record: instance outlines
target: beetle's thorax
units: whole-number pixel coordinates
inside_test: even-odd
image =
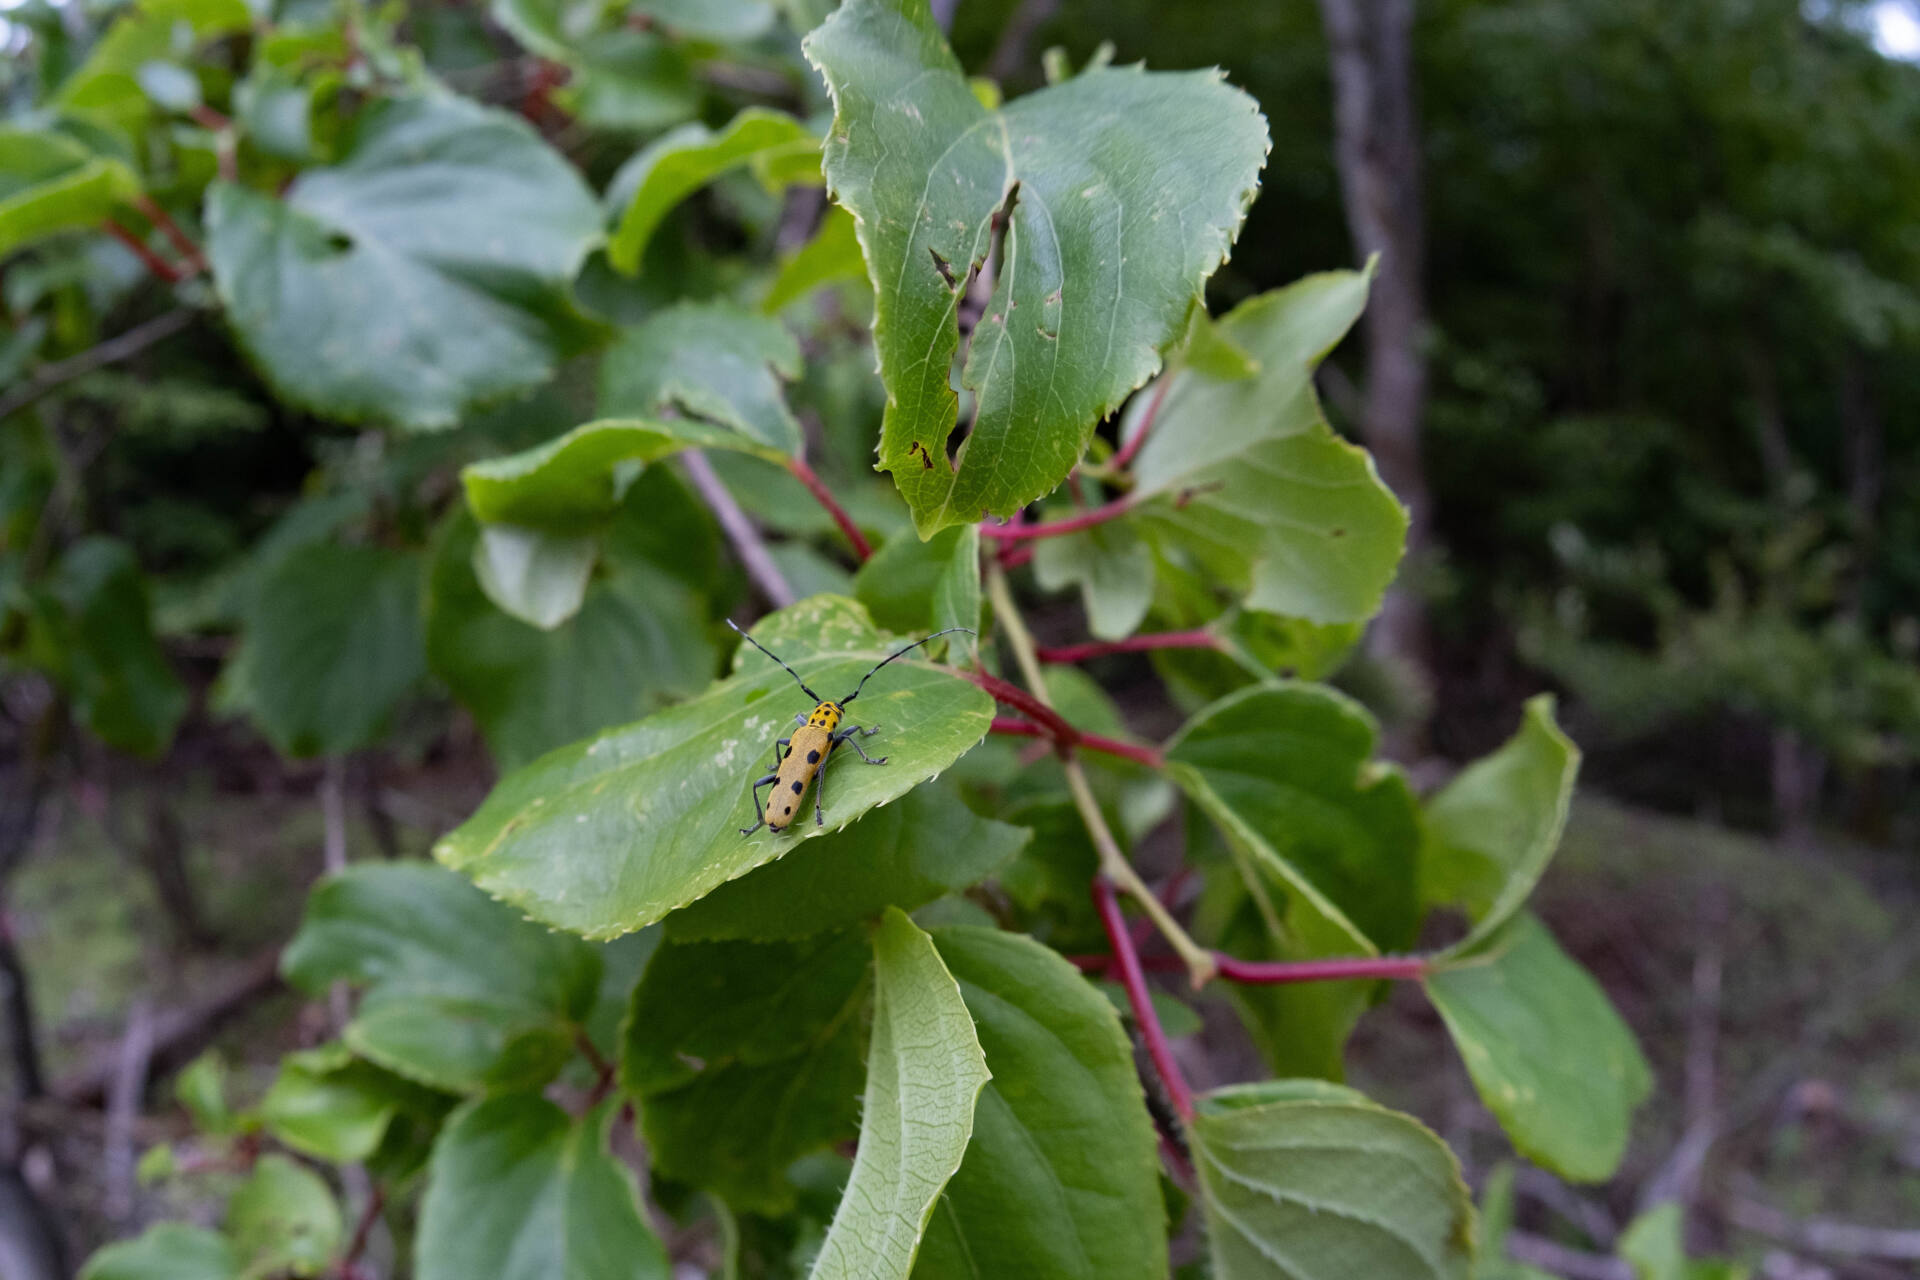
[[[842,707],[832,702],[822,702],[816,706],[809,716],[807,722],[808,727],[817,727],[832,732],[837,726],[843,715]]]

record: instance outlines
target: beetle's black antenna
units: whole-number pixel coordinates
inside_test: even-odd
[[[902,648],[882,660],[866,673],[853,693],[842,699],[838,704],[843,707],[857,697],[867,680],[881,668],[915,648],[943,635],[955,632],[964,632],[971,635],[978,634],[971,629],[963,627],[952,627],[933,633]]]
[[[727,618],[727,625],[744,639],[779,665],[793,677],[805,693],[817,704],[826,701],[809,688],[792,668]]]

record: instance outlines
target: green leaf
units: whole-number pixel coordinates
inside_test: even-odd
[[[876,295],[875,338],[888,397],[878,465],[893,473],[923,537],[949,525],[976,523],[983,509],[1002,516],[1053,489],[1079,459],[1099,421],[1157,368],[1161,353],[1182,335],[1192,301],[1228,251],[1254,190],[1267,144],[1265,125],[1252,98],[1226,85],[1217,72],[1147,74],[1138,68],[1094,70],[991,111],[979,101],[922,0],[851,0],[804,40],[803,50],[825,78],[837,109],[823,164],[834,197],[854,215]],[[989,255],[994,217],[1014,197],[995,291],[975,329],[961,379],[980,405],[956,469],[946,462],[958,404],[948,377],[959,343],[956,315],[971,270]]]
[[[194,1126],[199,1133],[218,1136],[235,1132],[235,1119],[226,1096],[227,1073],[224,1061],[216,1051],[210,1050],[201,1054],[179,1073],[174,1086],[175,1096],[192,1118]]]
[[[511,525],[488,525],[479,530],[469,558],[471,570],[485,596],[507,615],[549,632],[576,614],[583,603],[599,550],[596,540],[587,536],[552,534]]]
[[[739,433],[744,439],[733,447],[779,460],[801,452],[800,428],[785,403],[780,380],[798,378],[802,369],[800,348],[791,333],[778,321],[725,301],[681,303],[660,311],[635,328],[625,330],[609,350],[601,366],[599,412],[606,418],[647,417],[671,406]]]
[[[717,667],[717,654],[706,627],[707,603],[669,572],[628,549],[627,528],[660,513],[644,501],[660,491],[648,477],[613,521],[605,555],[606,572],[586,586],[579,611],[547,631],[502,613],[485,595],[473,569],[479,536],[470,517],[460,512],[439,535],[433,554],[425,628],[426,656],[431,669],[477,720],[498,766],[515,769],[549,750],[655,710],[704,687]],[[692,543],[698,531],[680,525],[677,534]]]
[[[120,205],[140,194],[140,184],[133,171],[117,160],[95,154],[62,134],[0,128],[0,258],[60,231],[96,227]]]
[[[978,525],[968,525],[963,527],[935,583],[933,595],[932,629],[938,631],[953,627],[964,627],[977,632],[980,625],[981,596],[980,549]]]
[[[224,1236],[204,1228],[175,1223],[163,1223],[151,1227],[135,1239],[105,1246],[90,1257],[80,1271],[80,1280],[235,1280],[240,1270],[232,1245]]]
[[[312,118],[315,89],[298,67],[278,66],[258,58],[246,79],[234,87],[235,120],[250,143],[264,153],[278,159],[301,163],[313,158]]]
[[[969,541],[968,528],[945,529],[925,541],[903,534],[889,538],[855,573],[854,593],[882,627],[905,633],[924,633],[939,629],[934,624],[934,596],[951,580],[953,567],[965,553],[962,545]],[[978,590],[977,531],[971,540],[975,548],[975,590]]]
[[[241,1276],[252,1278],[290,1274],[303,1277],[318,1275],[329,1263],[342,1243],[343,1227],[340,1210],[328,1185],[315,1173],[285,1156],[269,1154],[256,1161],[252,1173],[228,1202],[225,1228],[241,1265]]]
[[[1029,938],[988,929],[948,928],[934,934],[941,958],[959,984],[992,1076],[976,1102],[971,1142],[932,1219],[913,1274],[916,1278],[1040,1275],[1068,1280],[1156,1280],[1165,1276],[1167,1240],[1156,1143],[1127,1038],[1111,1004],[1064,959]]]
[[[865,279],[865,266],[853,218],[840,205],[830,207],[811,240],[783,261],[759,307],[765,315],[778,313],[794,302],[829,284]]]
[[[867,688],[857,709],[861,723],[884,726],[878,743],[890,763],[870,768],[850,753],[836,753],[822,773],[829,828],[803,820],[781,833],[739,834],[755,821],[749,784],[768,769],[775,739],[790,735],[795,712],[810,709],[788,674],[754,651],[741,674],[646,720],[554,752],[502,780],[476,814],[439,844],[435,856],[538,920],[591,937],[611,937],[643,927],[825,831],[839,829],[942,772],[984,736],[992,716],[992,699],[961,678],[908,657],[887,667]],[[899,643],[876,632],[853,601],[817,596],[765,621],[755,633],[825,696],[842,696]],[[779,634],[796,627],[821,647],[810,652],[782,647]]]
[[[1324,686],[1287,682],[1244,690],[1210,705],[1185,725],[1166,750],[1173,777],[1234,842],[1247,849],[1357,948],[1369,953],[1410,944],[1418,922],[1416,859],[1421,833],[1418,807],[1403,775],[1395,767],[1370,761],[1377,733],[1371,718],[1359,704]]]
[[[1322,417],[1311,379],[1318,362],[1349,329],[1365,304],[1368,274],[1336,271],[1311,277],[1247,301],[1218,323],[1222,333],[1260,363],[1256,377],[1220,379],[1193,368],[1175,374],[1149,436],[1134,462],[1139,518],[1156,536],[1187,549],[1213,576],[1243,595],[1247,607],[1321,623],[1361,622],[1377,611],[1404,549],[1407,514],[1379,479],[1367,452],[1338,438]]]
[[[354,1056],[345,1044],[337,1042],[285,1056],[274,1082],[260,1104],[260,1120],[276,1139],[301,1153],[339,1165],[367,1160],[379,1147],[395,1117],[404,1110],[439,1111],[433,1100],[439,1097]]]
[[[240,645],[223,677],[231,697],[248,710],[277,750],[287,756],[342,755],[379,742],[400,700],[415,688],[425,670],[419,600],[421,565],[414,554],[327,542],[302,546],[285,555],[261,584],[246,617]]]
[[[573,1053],[577,1025],[594,1007],[600,964],[594,948],[526,921],[443,869],[419,864],[364,864],[322,881],[309,897],[303,925],[281,958],[288,982],[315,994],[340,980],[365,988],[358,1009],[342,1036],[355,1053],[410,1079],[452,1092],[536,1087],[552,1077]]]
[[[690,447],[756,449],[747,438],[732,430],[691,419],[655,420],[615,420],[589,422],[532,449],[466,466],[461,473],[469,507],[479,521],[559,534],[591,532],[604,523],[621,504],[634,464],[651,462]]]
[[[1035,544],[1034,569],[1039,586],[1052,592],[1078,586],[1091,633],[1100,639],[1119,640],[1136,631],[1148,612],[1154,592],[1154,555],[1138,531],[1125,522],[1111,522],[1067,535],[1042,539]]]
[[[1286,683],[1252,687],[1215,702],[1191,720],[1168,747],[1169,775],[1221,830],[1251,901],[1246,925],[1227,941],[1244,959],[1285,960],[1372,954],[1411,943],[1417,919],[1416,858],[1421,835],[1417,802],[1399,770],[1369,762],[1376,732],[1372,720],[1360,706],[1325,686]],[[1341,1047],[1376,984],[1356,981],[1238,988],[1230,993],[1275,1072],[1336,1077],[1341,1073]]]
[[[189,704],[189,695],[154,636],[147,585],[132,551],[121,541],[92,534],[67,547],[44,588],[36,616],[38,634],[35,643],[71,700],[77,720],[108,745],[147,756],[158,756],[166,750]]]
[[[774,5],[766,0],[637,0],[633,8],[648,15],[662,26],[680,35],[717,41],[737,42],[750,40],[765,33],[774,22]]]
[[[611,1102],[576,1120],[537,1094],[514,1094],[471,1103],[453,1117],[435,1146],[421,1208],[414,1263],[419,1280],[666,1280],[672,1272],[665,1251],[643,1218],[631,1173],[607,1150],[607,1132],[618,1103]]]
[[[738,1209],[774,1216],[791,1209],[795,1192],[784,1175],[795,1159],[858,1133],[868,945],[862,932],[851,930],[798,942],[666,942],[658,949],[637,989],[623,1032],[621,1086],[641,1101],[643,1128],[656,1171],[719,1195]]]
[[[519,118],[451,96],[377,99],[356,118],[343,141],[338,165],[304,171],[279,200],[226,182],[214,185],[208,197],[208,251],[216,286],[242,344],[283,399],[327,416],[425,429],[452,426],[469,407],[545,382],[580,330],[566,299],[567,287],[601,234],[598,207],[576,172]]]
[[[1423,869],[1423,896],[1427,901],[1462,904],[1474,917],[1474,928],[1444,954],[1467,954],[1496,932],[1521,909],[1553,855],[1565,823],[1581,754],[1554,722],[1552,695],[1540,695],[1528,701],[1519,731],[1497,751],[1465,769],[1427,805],[1429,839]]]
[[[1633,1036],[1590,975],[1563,952],[1543,926],[1530,915],[1520,914],[1473,956],[1429,976],[1424,983],[1472,1077],[1481,1099],[1500,1121],[1520,1154],[1572,1180],[1598,1181],[1613,1175],[1626,1148],[1632,1112],[1651,1090],[1651,1074]]]
[[[969,1010],[930,938],[896,908],[888,908],[874,936],[875,1003],[860,1140],[851,1176],[812,1270],[811,1280],[905,1280],[941,1192],[961,1163],[973,1131],[976,1098],[990,1076]]]
[[[660,220],[685,197],[722,174],[741,165],[762,163],[783,153],[818,153],[819,141],[799,119],[767,108],[749,107],[739,112],[719,133],[698,122],[685,125],[653,141],[624,165],[611,182],[611,192],[622,198],[618,224],[607,246],[609,262],[627,275],[637,274],[647,243]]]
[[[1686,1253],[1684,1239],[1685,1218],[1682,1204],[1667,1201],[1640,1215],[1627,1228],[1618,1242],[1618,1255],[1631,1266],[1636,1280],[1745,1280],[1750,1273],[1749,1268],[1728,1260],[1691,1260]]]
[[[1472,1206],[1456,1160],[1442,1141],[1413,1118],[1379,1106],[1353,1090],[1320,1081],[1281,1081],[1221,1090],[1204,1098],[1189,1133],[1206,1218],[1215,1280],[1346,1280],[1360,1276],[1394,1280],[1467,1280],[1472,1274]]]
[[[983,880],[1017,854],[1028,841],[1028,831],[975,815],[945,786],[929,784],[802,851],[719,887],[702,899],[668,917],[667,933],[675,939],[798,939],[873,917],[890,904],[906,912]]]
[[[48,103],[63,114],[76,115],[117,130],[131,138],[153,116],[152,108],[139,83],[139,71],[151,61],[188,56],[199,43],[248,29],[253,17],[243,0],[143,0],[122,10],[118,18],[89,53],[85,62],[62,82]]]

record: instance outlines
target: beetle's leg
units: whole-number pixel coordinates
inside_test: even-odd
[[[797,727],[805,727],[808,722],[808,713],[795,713],[794,719]]]
[[[816,827],[824,826],[823,808],[824,776],[824,766],[815,776],[813,783],[816,802]]]
[[[861,728],[860,731],[863,736],[869,737],[878,732],[881,726],[876,724],[869,727]]]
[[[866,756],[863,750],[855,739],[855,734],[870,735],[871,730],[864,730],[857,726],[852,726],[832,736],[835,744],[844,743],[852,747],[864,762],[873,765],[886,764],[887,757],[882,757],[876,760]]]
[[[783,757],[780,748],[790,746],[791,738],[783,738],[775,741],[774,745],[774,766],[777,771],[779,763]]]
[[[765,825],[764,806],[761,801],[759,791],[761,787],[777,781],[777,774],[771,773],[755,781],[752,788],[755,812],[757,820],[753,827],[740,830],[742,835],[751,835]]]

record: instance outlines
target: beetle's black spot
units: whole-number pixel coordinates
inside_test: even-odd
[[[803,783],[796,781],[791,784],[791,790],[797,795],[801,793],[803,789]]]
[[[807,757],[808,763],[818,763],[820,756],[818,750],[810,750]]]

